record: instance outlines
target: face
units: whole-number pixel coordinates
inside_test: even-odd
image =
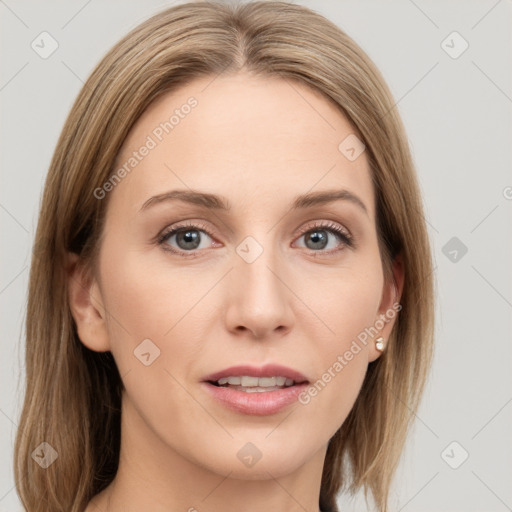
[[[375,348],[375,336],[388,337],[394,320],[381,321],[395,300],[391,285],[384,280],[377,239],[374,193],[366,154],[353,144],[354,128],[329,101],[301,84],[242,74],[199,79],[158,99],[136,123],[117,158],[118,179],[95,192],[99,200],[109,200],[96,273],[85,288],[72,284],[71,303],[81,341],[95,351],[111,350],[124,383],[123,412],[130,430],[125,441],[143,446],[144,452],[167,461],[177,457],[216,473],[246,479],[285,475],[325,451],[328,441],[344,422],[359,392],[369,363],[380,355]],[[233,377],[226,387],[213,384],[220,376]],[[371,337],[368,332],[377,325],[379,333]],[[260,461],[248,464],[250,456]]]

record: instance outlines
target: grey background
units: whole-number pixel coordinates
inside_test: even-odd
[[[436,359],[430,381],[393,487],[391,506],[395,511],[474,511],[499,512],[512,509],[512,457],[511,314],[512,310],[511,249],[512,176],[511,170],[512,53],[511,49],[512,5],[511,0],[474,1],[378,1],[295,1],[323,13],[353,37],[377,64],[391,88],[407,130],[426,205],[438,286]],[[12,478],[12,449],[23,388],[23,324],[30,257],[40,197],[47,169],[64,120],[84,80],[105,52],[125,33],[158,10],[177,2],[147,1],[0,1],[1,73],[0,81],[1,125],[0,237],[1,241],[0,289],[1,324],[0,401],[0,512],[21,510]],[[48,31],[60,46],[51,56],[44,60],[30,46],[42,31]],[[457,58],[450,57],[441,44],[455,30],[469,43],[468,49]],[[360,495],[353,501],[340,496],[340,506],[343,511],[367,510]],[[456,51],[462,46],[452,35],[444,44]],[[461,464],[466,451],[470,456]],[[461,244],[468,248],[463,256]]]

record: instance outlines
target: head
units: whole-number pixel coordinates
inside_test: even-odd
[[[119,456],[121,411],[131,410],[154,438],[186,459],[212,471],[246,480],[288,474],[319,452],[324,456],[320,506],[333,506],[340,488],[370,490],[382,512],[410,422],[420,398],[431,359],[433,318],[431,260],[419,189],[404,130],[390,93],[377,69],[355,42],[329,21],[304,7],[278,2],[257,2],[236,7],[200,2],[171,7],[136,27],[103,58],[85,84],[71,110],[51,163],[42,203],[31,270],[27,322],[27,391],[16,446],[16,480],[24,505],[35,511],[46,489],[46,511],[54,499],[76,511],[115,477]],[[276,424],[266,416],[246,416],[218,407],[204,395],[205,376],[241,362],[258,366],[275,361],[303,372],[309,383],[290,418],[268,436],[269,427]],[[27,457],[43,439],[58,449],[59,462],[42,472]],[[248,441],[262,452],[262,465],[247,468],[239,464],[236,453]],[[336,201],[318,202],[320,192],[344,191]],[[377,335],[385,339],[384,353],[374,347]],[[141,350],[150,354],[151,364],[142,363]]]

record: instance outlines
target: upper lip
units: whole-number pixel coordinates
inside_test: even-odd
[[[277,364],[268,364],[261,367],[256,367],[249,365],[239,365],[229,367],[206,376],[203,380],[206,382],[216,382],[220,379],[225,377],[236,376],[269,377],[280,376],[288,378],[297,383],[309,382],[303,374],[296,370]]]

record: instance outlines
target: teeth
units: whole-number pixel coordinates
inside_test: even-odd
[[[241,378],[241,386],[246,387],[253,387],[258,386],[259,382],[259,378],[257,377],[243,376]]]
[[[258,379],[258,384],[263,387],[274,387],[276,384],[276,377],[264,377]]]
[[[219,379],[217,382],[220,386],[228,384],[234,386],[240,386],[246,388],[256,388],[254,391],[267,391],[271,388],[279,389],[284,386],[292,386],[295,382],[291,379],[280,376],[270,377],[259,377],[261,378],[250,376],[231,376]],[[252,390],[247,392],[253,392]]]
[[[226,378],[222,378],[218,380],[218,384],[221,385],[228,384],[226,383],[233,385],[240,385],[241,383],[241,378],[239,377],[230,377]]]
[[[245,388],[241,386],[236,388],[235,389],[239,391],[243,391],[249,393],[261,392],[265,392],[282,389],[281,387],[275,387],[277,386],[271,387],[249,387]]]

